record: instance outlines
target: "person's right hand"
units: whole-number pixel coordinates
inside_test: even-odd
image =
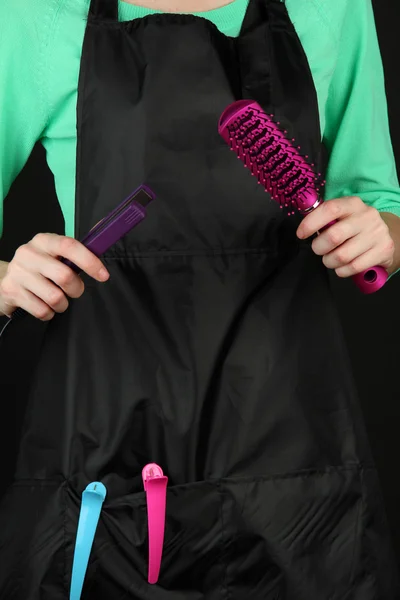
[[[0,282],[0,313],[10,316],[16,308],[20,307],[40,320],[45,321],[52,319],[55,313],[63,313],[68,307],[68,298],[78,298],[84,293],[84,284],[80,276],[57,258],[62,257],[68,259],[97,281],[103,282],[108,280],[109,274],[100,259],[75,239],[54,234],[42,233],[37,235],[28,243],[18,248],[13,259],[9,264],[5,275]]]

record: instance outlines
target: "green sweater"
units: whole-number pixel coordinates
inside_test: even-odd
[[[382,65],[370,0],[286,0],[287,8],[307,54],[318,94],[322,135],[330,153],[327,181],[327,198],[356,194],[379,210],[392,212],[400,216],[400,193],[389,131]],[[41,140],[46,150],[48,163],[54,175],[58,197],[64,215],[67,235],[74,236],[74,218],[77,87],[82,45],[89,0],[0,0],[0,199],[5,198],[13,181],[25,164],[36,141]],[[199,15],[212,21],[225,35],[238,36],[248,0],[237,0],[226,7]],[[120,1],[120,20],[130,20],[153,12]],[[0,210],[0,234],[2,224]]]

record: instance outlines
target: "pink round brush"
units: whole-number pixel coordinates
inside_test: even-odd
[[[300,148],[293,145],[294,140],[290,141],[272,116],[268,116],[257,102],[241,100],[227,107],[219,120],[219,133],[241,160],[275,201],[291,215],[297,210],[302,214],[307,214],[316,209],[323,201],[320,196],[320,187],[324,184],[307,161],[299,152]],[[366,294],[372,293],[380,289],[388,279],[388,273],[383,267],[377,266],[355,275],[352,279],[361,291]],[[325,228],[333,224],[333,222],[328,224]]]

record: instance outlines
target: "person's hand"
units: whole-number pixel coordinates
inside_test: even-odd
[[[388,226],[379,212],[374,208],[367,205],[358,197],[345,197],[325,202],[304,218],[297,231],[299,239],[306,239],[318,232],[322,231],[320,235],[313,240],[312,249],[317,255],[322,256],[324,265],[330,269],[334,269],[337,275],[343,278],[350,277],[375,266],[382,266],[390,271],[394,261],[395,249],[395,244]],[[322,229],[334,220],[338,221],[324,231]]]
[[[29,243],[18,248],[13,259],[9,264],[5,275],[0,282],[0,312],[9,317],[17,307],[21,307],[26,311],[42,321],[47,321],[53,318],[54,314],[64,312],[68,307],[68,298],[79,298],[84,290],[84,284],[81,278],[70,268],[57,259],[61,257],[68,259],[97,281],[104,282],[109,278],[109,273],[99,259],[78,241],[68,237],[45,233],[37,234]]]

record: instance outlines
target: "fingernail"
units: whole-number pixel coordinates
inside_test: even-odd
[[[106,280],[109,278],[109,274],[107,270],[105,268],[101,268],[99,271],[99,277],[103,280],[105,281]]]

